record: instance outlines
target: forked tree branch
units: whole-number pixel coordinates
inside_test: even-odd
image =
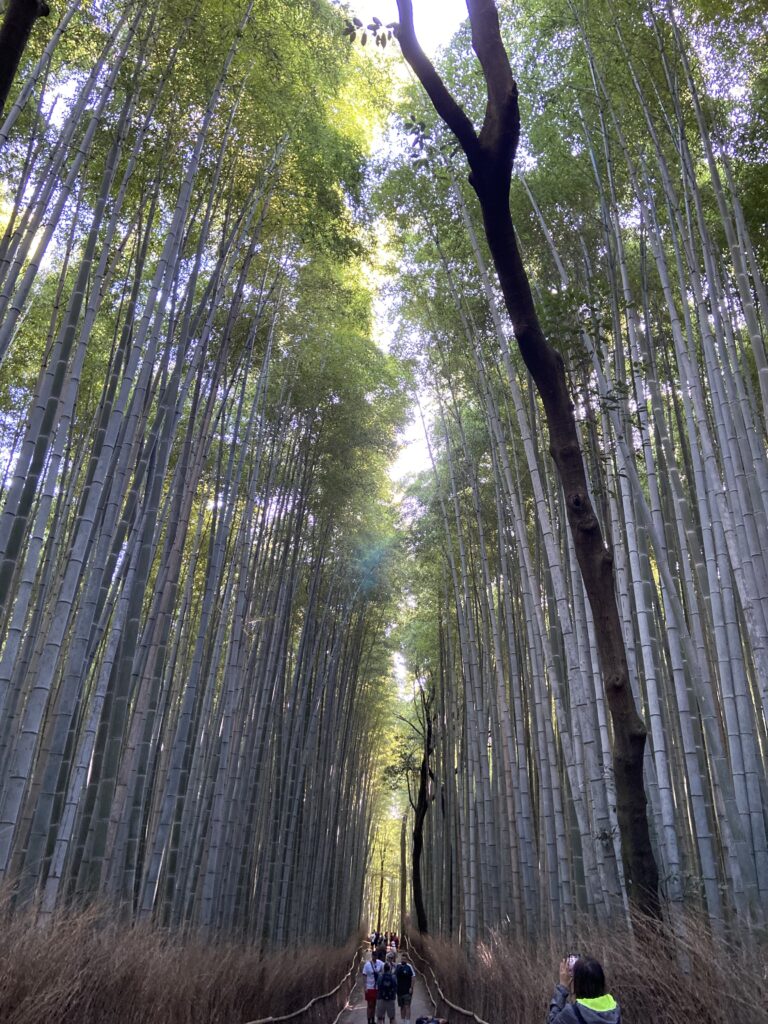
[[[412,0],[397,0],[400,21],[393,31],[404,56],[426,91],[437,113],[457,138],[469,161],[471,167],[480,154],[479,140],[471,120],[449,91],[418,41],[414,30]]]
[[[547,341],[537,315],[530,284],[517,242],[510,209],[511,174],[519,138],[520,123],[517,88],[501,37],[498,14],[494,0],[467,0],[474,50],[486,79],[487,103],[483,125],[479,135],[422,51],[414,34],[411,0],[397,0],[402,22],[397,34],[403,54],[427,92],[438,114],[462,145],[470,168],[470,179],[480,203],[485,234],[520,352],[541,398],[547,421],[551,450],[566,501],[569,526],[596,628],[598,654],[614,731],[613,761],[617,809],[626,879],[632,901],[641,911],[659,916],[658,871],[650,836],[643,772],[646,729],[634,703],[613,577],[613,556],[604,539],[591,502],[579,434],[561,354]],[[426,814],[427,801],[421,787],[417,807]],[[414,832],[414,866],[418,866],[416,828]],[[425,729],[429,737],[431,725],[425,711]],[[419,782],[424,785],[425,760]],[[425,915],[417,900],[420,918]]]
[[[394,29],[404,57],[425,89],[437,113],[458,140],[467,158],[475,187],[480,185],[480,171],[491,169],[503,179],[502,184],[509,182],[519,140],[520,122],[517,87],[502,39],[497,9],[493,0],[467,0],[472,32],[472,44],[481,66],[486,83],[487,99],[484,121],[479,137],[470,118],[450,92],[418,42],[414,29],[412,0],[397,0],[400,22]]]
[[[488,97],[485,117],[480,137],[483,148],[491,152],[496,160],[508,159],[510,172],[514,162],[519,138],[520,122],[517,85],[513,76],[507,52],[502,42],[498,12],[494,0],[466,0],[470,19],[473,48],[482,68],[486,84]]]

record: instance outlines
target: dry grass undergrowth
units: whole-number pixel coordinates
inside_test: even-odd
[[[188,941],[147,927],[126,928],[106,922],[95,912],[60,917],[50,929],[37,926],[32,916],[0,914],[0,1023],[5,1024],[188,1024],[238,1024],[263,1017],[288,1013],[306,1004],[312,997],[332,990],[350,967],[357,943],[344,949],[308,948],[261,957],[249,947]],[[330,1022],[345,1000],[349,988],[344,985],[336,1000],[325,1001],[313,1014],[301,1015],[300,1024]]]
[[[622,1006],[622,1024],[768,1024],[768,944],[764,935],[743,946],[712,940],[704,923],[689,917],[680,927],[681,936],[673,944],[669,930],[649,922],[638,926],[633,937],[625,930],[604,931],[589,922],[574,932],[575,937],[567,948],[551,943],[531,947],[520,945],[511,937],[497,936],[480,945],[471,959],[455,944],[435,939],[414,938],[413,946],[429,961],[447,998],[472,1011],[491,1024],[544,1024],[561,957],[572,951],[598,959],[604,966],[609,989]],[[469,1019],[442,1007],[451,1024],[465,1024]]]

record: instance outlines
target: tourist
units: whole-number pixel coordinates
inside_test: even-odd
[[[376,953],[372,951],[370,957],[363,966],[362,971],[364,979],[364,993],[366,1004],[368,1024],[374,1024],[377,998],[377,990],[378,980],[384,969],[384,963],[376,957]]]
[[[559,981],[554,990],[545,1024],[621,1024],[621,1011],[614,997],[608,993],[602,966],[595,959],[569,957],[560,962]],[[572,991],[573,1001],[568,1001]]]
[[[397,994],[397,983],[389,962],[384,964],[383,973],[379,976],[378,983],[376,1007],[376,1020],[382,1024],[387,1015],[390,1021],[394,1021],[395,1015],[395,1006]]]
[[[395,977],[397,985],[397,1001],[400,1008],[402,1021],[410,1020],[411,1006],[415,976],[415,971],[406,953],[401,953],[401,962],[396,966]]]

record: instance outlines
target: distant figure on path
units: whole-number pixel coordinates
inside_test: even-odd
[[[554,990],[545,1024],[621,1024],[621,1010],[614,997],[607,992],[605,978],[602,966],[596,960],[580,957],[570,967],[568,958],[561,961],[559,971],[559,981]],[[568,1002],[572,987],[574,1002]]]
[[[379,975],[376,1008],[376,1020],[382,1024],[387,1015],[390,1021],[394,1021],[395,1015],[395,1004],[397,993],[397,983],[388,961],[384,966],[383,974]]]
[[[375,952],[372,952],[369,960],[363,965],[362,972],[364,979],[366,1007],[368,1024],[374,1024],[377,998],[377,986],[379,978],[384,969],[384,963],[378,959]]]
[[[409,962],[409,956],[405,953],[401,953],[401,962],[396,966],[395,977],[397,985],[397,1001],[401,1011],[401,1017],[403,1021],[410,1020],[415,970]]]

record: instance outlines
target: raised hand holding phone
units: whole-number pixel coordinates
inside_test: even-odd
[[[572,981],[572,971],[569,965],[569,958],[567,957],[560,962],[559,973],[559,981],[562,986],[566,988],[570,988]]]

